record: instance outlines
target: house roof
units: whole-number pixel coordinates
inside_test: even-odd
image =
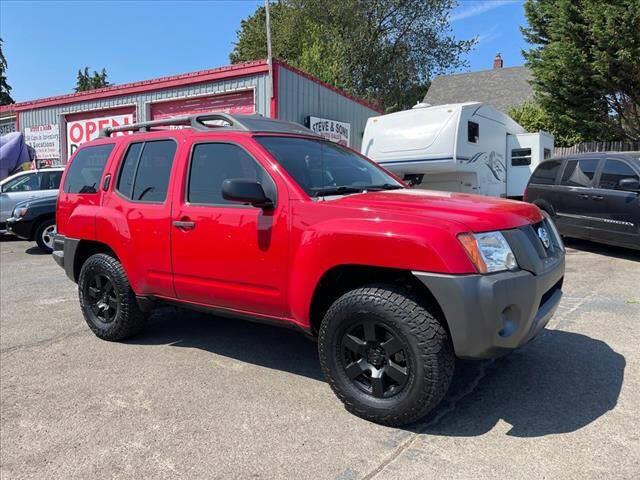
[[[529,82],[532,77],[530,70],[523,66],[517,67],[499,68],[475,72],[438,76],[434,78],[423,101],[432,105],[467,102],[480,102],[491,105],[501,111],[506,112],[512,107],[523,103],[533,98],[533,91]]]

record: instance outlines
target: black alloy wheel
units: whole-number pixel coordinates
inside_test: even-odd
[[[98,273],[91,278],[87,285],[87,289],[86,294],[89,301],[89,305],[96,319],[104,324],[111,324],[115,319],[119,310],[119,301],[117,292],[113,282],[106,274]]]
[[[409,379],[410,362],[408,360],[409,350],[395,334],[385,325],[372,319],[368,319],[359,322],[344,333],[341,344],[341,351],[345,373],[355,386],[364,392],[378,398],[389,398],[401,392]]]

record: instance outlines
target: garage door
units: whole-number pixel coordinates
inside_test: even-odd
[[[181,99],[151,104],[151,118],[155,120],[184,115],[188,115],[206,112],[221,112],[235,114],[251,114],[255,112],[254,101],[254,94],[253,90],[248,90],[226,94],[221,94],[210,96]]]

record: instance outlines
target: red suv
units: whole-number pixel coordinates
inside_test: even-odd
[[[535,205],[463,194],[408,189],[401,181],[358,153],[325,140],[296,124],[261,117],[210,114],[143,123],[103,130],[101,138],[80,147],[65,170],[58,206],[54,259],[79,286],[79,301],[86,321],[98,338],[118,341],[140,332],[150,311],[157,305],[170,303],[297,328],[317,338],[321,366],[334,392],[354,414],[383,424],[398,425],[415,421],[437,405],[449,388],[456,358],[489,358],[525,344],[545,326],[559,304],[564,272],[564,247],[551,221]]]

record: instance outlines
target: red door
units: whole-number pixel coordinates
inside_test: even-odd
[[[234,114],[251,114],[255,112],[254,99],[254,94],[252,90],[238,92],[200,97],[187,98],[151,104],[151,119],[155,120],[184,115],[188,115],[207,112],[221,112]]]
[[[172,213],[171,249],[175,291],[179,299],[195,303],[266,316],[286,317],[286,274],[288,266],[288,230],[287,219],[288,201],[286,188],[276,186],[281,179],[271,176],[249,151],[238,144],[222,142],[204,142],[193,144],[189,168],[184,168],[181,182],[183,194],[175,195]],[[254,179],[260,181],[269,197],[276,201],[275,209],[267,210],[228,201],[222,198],[221,187],[224,180],[234,178]]]

